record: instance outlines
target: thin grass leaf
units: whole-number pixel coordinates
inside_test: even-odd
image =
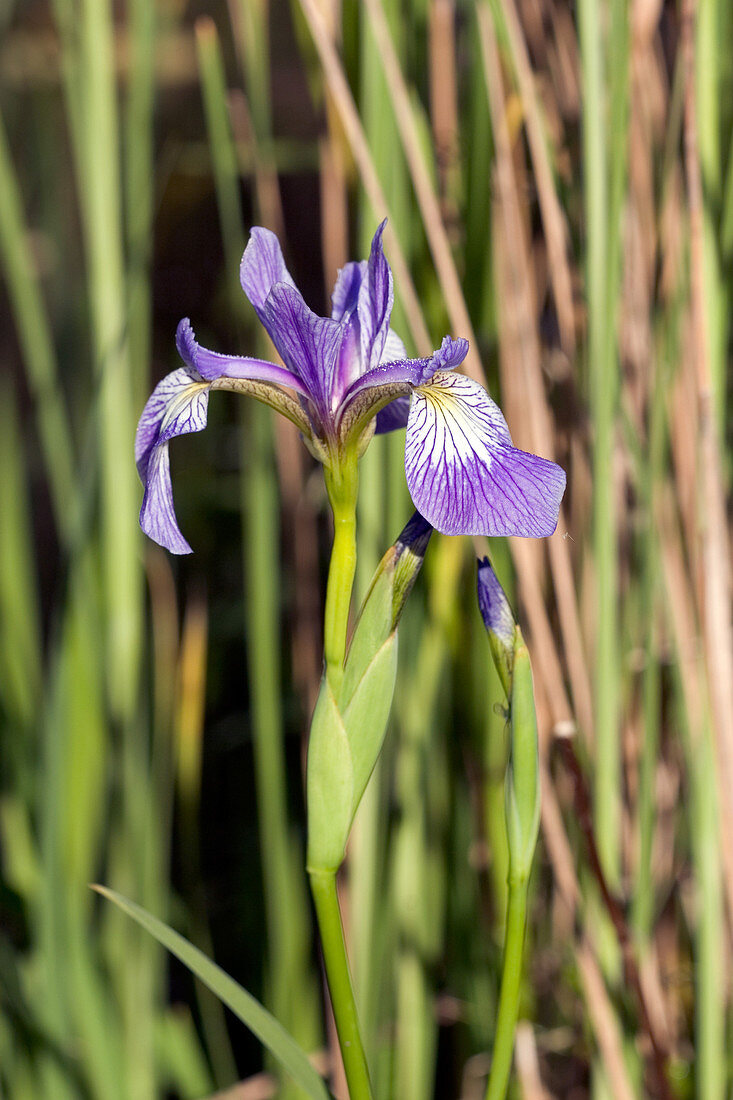
[[[220,968],[178,933],[134,903],[108,888],[95,885],[94,889],[126,913],[191,970],[260,1040],[313,1100],[329,1100],[329,1093],[322,1079],[311,1065],[305,1053],[276,1019],[254,998]]]

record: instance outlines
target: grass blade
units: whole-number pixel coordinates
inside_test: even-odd
[[[280,1023],[254,998],[219,967],[178,933],[134,903],[114,891],[101,886],[94,886],[95,890],[126,913],[195,974],[260,1040],[313,1100],[329,1100],[329,1094],[324,1082],[310,1063],[306,1055]]]

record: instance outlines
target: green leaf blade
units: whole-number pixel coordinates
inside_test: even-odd
[[[250,994],[240,986],[216,964],[177,932],[128,899],[108,888],[96,885],[94,889],[125,912],[186,966],[250,1029],[312,1100],[330,1100],[330,1095],[323,1080],[310,1063],[306,1054],[277,1020]]]

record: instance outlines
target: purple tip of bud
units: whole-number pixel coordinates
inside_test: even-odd
[[[487,556],[478,565],[478,575],[477,582],[479,607],[488,633],[495,635],[506,648],[513,649],[515,632],[515,620],[506,597]]]
[[[418,558],[423,558],[430,538],[434,529],[431,524],[416,510],[396,540],[395,547],[398,559],[407,549]]]

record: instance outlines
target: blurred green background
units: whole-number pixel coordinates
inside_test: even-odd
[[[105,882],[173,924],[269,1006],[344,1093],[322,986],[303,869],[303,740],[321,671],[321,612],[330,528],[320,472],[286,422],[229,394],[213,394],[207,431],[171,448],[177,515],[196,554],[175,560],[145,539],[136,526],[141,494],[132,456],[135,424],[153,384],[175,367],[174,326],[188,315],[205,346],[249,355],[268,352],[237,280],[249,225],[273,227],[309,305],[325,313],[338,266],[366,254],[376,223],[389,214],[386,249],[396,279],[394,325],[412,353],[427,354],[447,331],[472,340],[466,367],[502,404],[517,444],[560,461],[570,480],[557,533],[543,544],[493,539],[488,552],[519,613],[532,652],[541,736],[544,807],[534,882],[513,1096],[724,1098],[733,1085],[730,946],[733,917],[733,642],[731,634],[731,418],[730,325],[733,261],[733,10],[726,0],[341,0],[190,2],[182,0],[5,0],[0,17],[0,1097],[89,1100],[205,1097],[243,1081],[231,1097],[295,1096],[241,1026],[140,930],[87,888]],[[474,558],[486,546],[436,536],[401,629],[399,690],[385,750],[358,817],[342,885],[355,984],[378,1097],[418,1100],[483,1096],[500,971],[506,864],[503,821],[504,721],[492,708],[501,695],[474,602]],[[410,514],[399,436],[375,439],[362,463],[358,594]]]

